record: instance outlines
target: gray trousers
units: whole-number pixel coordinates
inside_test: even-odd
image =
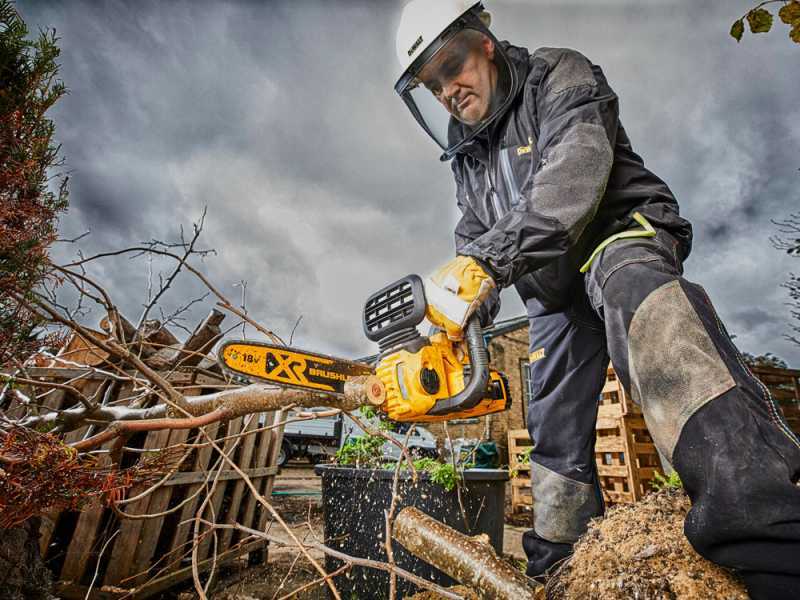
[[[596,258],[586,276],[576,282],[570,305],[550,311],[534,299],[527,300],[530,328],[532,396],[528,409],[528,428],[535,445],[531,457],[535,525],[523,538],[530,576],[539,576],[568,554],[591,518],[604,511],[596,473],[594,447],[597,407],[609,359],[627,392],[642,408],[648,428],[660,453],[675,466],[694,505],[685,523],[686,536],[698,552],[715,562],[740,570],[753,598],[800,597],[800,460],[800,442],[787,427],[765,387],[747,369],[702,288],[682,278],[682,253],[677,240],[661,229],[656,237],[614,241]]]

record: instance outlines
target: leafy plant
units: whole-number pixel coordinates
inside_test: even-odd
[[[382,458],[382,448],[385,441],[383,437],[375,435],[368,435],[364,436],[358,436],[348,439],[346,443],[338,450],[335,456],[336,462],[341,465],[353,465],[357,467],[365,466],[370,467],[376,466]]]
[[[457,483],[458,475],[452,464],[448,463],[443,463],[430,458],[424,458],[413,461],[414,467],[419,471],[428,473],[432,482],[441,485],[446,491],[450,491],[454,489]]]
[[[530,457],[533,450],[533,446],[530,446],[517,455],[517,461],[519,465],[523,465],[530,464]],[[512,479],[518,476],[519,470],[515,468],[511,469],[509,475]]]
[[[658,471],[654,473],[654,478],[651,485],[654,489],[658,491],[666,489],[682,489],[683,487],[680,477],[676,471],[672,471],[668,476],[661,475]]]
[[[336,462],[341,465],[391,470],[397,468],[397,463],[383,461],[382,448],[385,441],[381,436],[368,435],[351,438],[336,452]],[[454,489],[458,480],[458,473],[451,463],[446,464],[428,457],[413,460],[414,468],[419,472],[428,473],[431,481],[441,486],[447,491]],[[408,466],[405,461],[401,460],[399,468],[404,471]]]
[[[779,2],[784,5],[778,10],[778,15],[782,22],[790,26],[789,38],[796,43],[800,43],[800,0],[767,0],[760,3],[747,12],[744,16],[734,22],[729,34],[740,43],[745,30],[744,21],[746,20],[752,33],[765,33],[771,30],[774,19],[772,13],[763,6]]]

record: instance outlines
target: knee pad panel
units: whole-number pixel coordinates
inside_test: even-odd
[[[637,308],[632,318],[628,335],[628,350],[632,396],[634,401],[641,405],[649,430],[659,450],[672,462],[673,451],[685,423],[702,406],[735,386],[735,381],[678,280],[674,280],[652,291]]]

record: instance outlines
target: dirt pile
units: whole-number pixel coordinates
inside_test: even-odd
[[[705,560],[693,550],[683,534],[683,520],[690,507],[689,499],[682,492],[670,490],[647,495],[644,499],[633,505],[621,505],[611,508],[603,519],[597,519],[592,522],[586,535],[579,540],[574,554],[547,583],[547,598],[563,600],[592,599],[682,600],[716,598],[728,600],[747,600],[748,596],[743,585],[728,571]]]

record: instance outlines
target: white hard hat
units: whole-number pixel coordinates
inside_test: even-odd
[[[404,72],[422,53],[433,42],[460,17],[472,9],[482,7],[482,3],[471,0],[412,0],[404,6],[397,32],[396,43],[397,58]],[[480,16],[487,28],[490,23],[490,17],[488,12],[482,11]]]
[[[444,151],[442,161],[451,158],[484,130],[509,107],[517,87],[517,76],[505,51],[489,30],[490,18],[482,3],[471,0],[412,0],[403,8],[396,39],[396,49],[402,72],[395,85],[395,90],[407,105],[414,118]]]

